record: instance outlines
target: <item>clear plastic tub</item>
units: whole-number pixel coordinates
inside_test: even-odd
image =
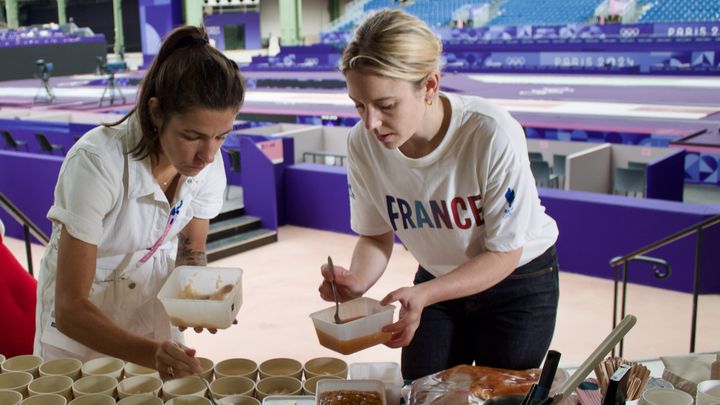
[[[404,383],[399,364],[394,362],[367,362],[365,363],[351,363],[349,367],[349,378],[352,380],[379,380],[384,384],[385,390],[386,401],[388,405],[399,405],[401,398],[401,390]]]
[[[232,325],[242,304],[242,270],[237,268],[228,268],[193,266],[181,266],[176,268],[166,281],[158,294],[158,298],[162,303],[173,325],[184,327],[196,327],[224,329]]]
[[[325,394],[331,392],[345,392],[349,391],[358,392],[362,394],[370,394],[375,393],[380,400],[380,405],[386,405],[385,391],[384,384],[378,380],[336,380],[324,380],[318,381],[316,397],[317,399],[317,404],[321,404],[321,401]],[[372,402],[361,402],[369,404]]]
[[[390,340],[392,334],[381,332],[383,327],[393,322],[393,315],[395,307],[393,305],[381,306],[379,301],[369,298],[362,297],[340,304],[340,318],[345,322],[338,324],[334,322],[335,306],[310,314],[315,327],[319,342],[322,346],[346,355],[356,352],[375,345],[384,343]]]
[[[273,396],[268,396],[263,399],[262,405],[315,405],[315,396],[300,395],[286,396],[281,396],[271,395]]]

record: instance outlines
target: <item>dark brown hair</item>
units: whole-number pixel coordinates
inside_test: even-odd
[[[159,152],[159,134],[163,128],[156,128],[150,113],[149,102],[152,97],[158,98],[161,118],[165,124],[173,116],[185,113],[194,108],[203,108],[213,110],[223,110],[229,108],[240,108],[243,102],[245,90],[242,77],[235,62],[229,59],[209,44],[207,34],[202,27],[182,26],[169,33],[153,61],[142,82],[136,106],[120,120],[106,126],[111,127],[121,123],[136,112],[142,132],[141,141],[129,152],[137,159],[143,159],[149,155],[157,156]]]

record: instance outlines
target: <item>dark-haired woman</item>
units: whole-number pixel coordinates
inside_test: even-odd
[[[181,27],[169,34],[144,79],[136,107],[119,122],[91,130],[70,150],[62,166],[55,191],[55,201],[48,214],[53,223],[52,237],[42,261],[39,277],[35,353],[45,358],[74,357],[84,361],[98,356],[112,356],[157,369],[163,378],[184,376],[200,370],[195,351],[182,345],[182,336],[170,323],[156,296],[170,272],[180,264],[206,264],[205,247],[209,219],[217,215],[221,207],[226,183],[220,148],[243,101],[244,87],[236,64],[210,46],[205,31],[195,27]]]

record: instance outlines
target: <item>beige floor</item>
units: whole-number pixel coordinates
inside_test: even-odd
[[[227,330],[219,331],[216,335],[187,333],[187,344],[198,349],[200,355],[216,361],[232,357],[245,357],[260,361],[274,357],[292,357],[302,361],[319,356],[340,356],[349,362],[368,361],[399,361],[400,352],[380,345],[349,356],[341,356],[319,345],[308,314],[330,305],[320,299],[316,291],[320,280],[319,268],[329,254],[337,265],[348,265],[356,237],[347,235],[290,226],[280,228],[279,242],[215,262],[213,266],[240,267],[244,269],[243,284],[244,302],[238,317],[239,324]],[[561,272],[561,295],[557,328],[551,347],[563,354],[561,365],[578,365],[610,331],[612,311],[612,282],[601,279]],[[626,339],[626,357],[633,360],[654,358],[666,354],[688,353],[691,303],[691,295],[631,284],[629,288],[629,311],[640,319]],[[697,351],[720,351],[720,295],[700,296]],[[410,283],[417,265],[413,258],[400,245],[396,245],[390,265],[382,279],[368,292],[367,296],[379,299],[392,290]],[[25,260],[24,246],[20,241],[10,239],[6,242],[23,264]],[[34,260],[36,269],[43,248],[34,245]]]

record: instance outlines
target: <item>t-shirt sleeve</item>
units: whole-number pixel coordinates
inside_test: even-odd
[[[353,132],[357,136],[362,135],[355,132],[357,128],[353,128],[348,137],[348,189],[350,205],[351,223],[351,227],[353,231],[361,235],[378,235],[386,233],[392,229],[383,216],[382,213],[372,199],[370,193],[373,191],[368,187],[373,180],[372,175],[368,169],[367,165],[363,160],[363,153],[358,146],[353,141]]]
[[[531,221],[533,204],[538,203],[538,196],[532,173],[527,158],[521,155],[522,151],[518,151],[513,147],[508,134],[501,131],[523,131],[519,125],[517,127],[497,128],[490,150],[490,155],[488,171],[487,186],[483,200],[483,209],[486,237],[486,246],[489,250],[503,252],[511,251],[524,246],[527,240],[527,234]]]
[[[122,173],[116,173],[105,166],[101,157],[90,151],[80,149],[67,156],[62,166],[55,189],[55,200],[47,215],[48,219],[63,224],[64,228],[74,237],[92,245],[98,245],[101,239],[103,231],[103,219],[116,203],[118,191],[122,189],[120,184]]]
[[[204,170],[209,170],[204,179],[191,203],[192,211],[194,217],[202,219],[212,219],[218,215],[222,207],[224,196],[224,191],[227,183],[222,154],[219,150],[215,159],[211,165]]]

